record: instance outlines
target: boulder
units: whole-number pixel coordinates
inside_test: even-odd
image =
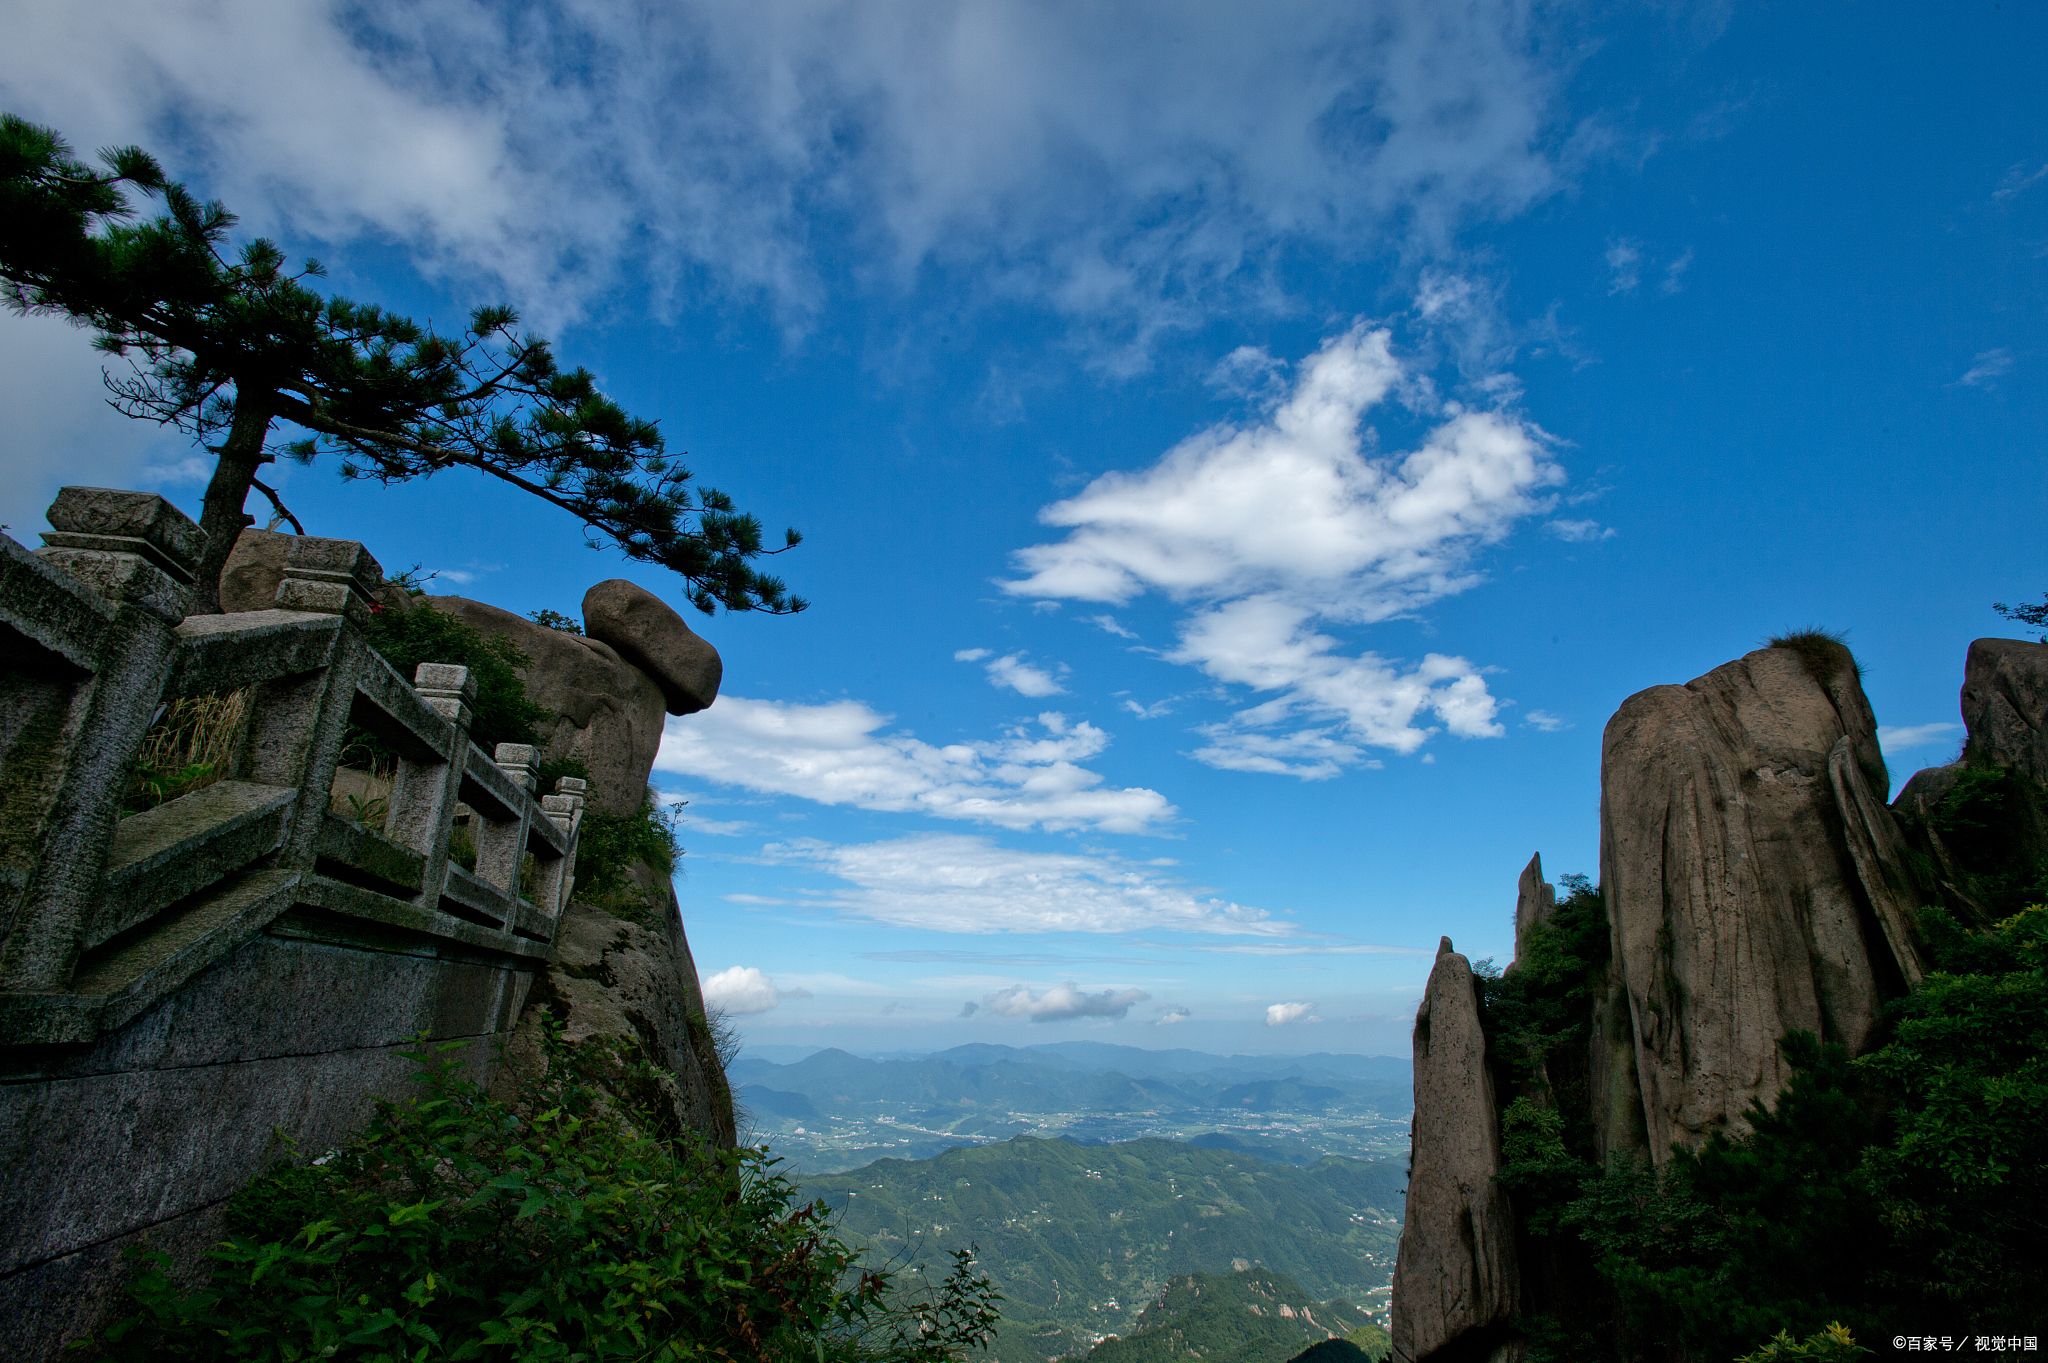
[[[541,1008],[551,1009],[563,1022],[565,1039],[576,1043],[599,1037],[615,1041],[624,1055],[637,1055],[662,1070],[662,1099],[676,1131],[690,1131],[724,1148],[738,1144],[733,1102],[704,1008],[697,973],[669,879],[642,866],[633,868],[635,885],[647,902],[646,924],[627,921],[589,904],[572,903],[559,921],[554,954],[509,1045],[497,1084],[507,1089],[542,1061],[536,1035]]]
[[[250,528],[242,531],[223,568],[219,591],[220,608],[223,614],[276,609],[277,590],[284,577],[292,546],[301,536]],[[361,584],[378,609],[405,610],[418,599],[396,584],[384,579],[378,570],[371,581]]]
[[[1414,1028],[1414,1107],[1409,1185],[1392,1291],[1392,1357],[1398,1363],[1451,1358],[1479,1360],[1506,1356],[1513,1348],[1504,1335],[1519,1300],[1514,1219],[1507,1193],[1495,1181],[1503,1162],[1494,1091],[1479,1014],[1476,979],[1466,958],[1444,937],[1428,981]]]
[[[675,611],[650,592],[622,578],[599,582],[586,593],[582,603],[585,629],[590,638],[604,642],[653,679],[663,692],[669,714],[686,715],[706,708],[715,700],[722,677],[722,663],[716,648],[695,634]]]
[[[2048,644],[2009,639],[1985,638],[1974,640],[1967,651],[1960,709],[1967,733],[1962,762],[1966,765],[2010,767],[2030,779],[2035,786],[2048,785]]]
[[[530,661],[518,670],[529,700],[553,712],[554,719],[537,724],[541,761],[572,759],[582,762],[589,772],[588,805],[596,812],[616,817],[638,813],[663,732],[664,702],[661,691],[649,677],[602,642],[544,626],[500,608],[460,597],[434,596],[420,599],[433,609],[450,614],[485,633],[505,637]]]
[[[1676,1143],[1695,1149],[1717,1130],[1741,1126],[1751,1100],[1773,1101],[1788,1077],[1777,1043],[1789,1030],[1808,1030],[1860,1052],[1871,1043],[1884,1005],[1921,969],[1912,937],[1913,894],[1896,826],[1879,793],[1888,788],[1875,722],[1848,649],[1809,637],[1801,647],[1762,648],[1682,686],[1657,686],[1627,699],[1604,731],[1600,866],[1612,932],[1611,995],[1601,1009],[1594,1045],[1596,1131],[1606,1155],[1644,1148],[1661,1163]]]

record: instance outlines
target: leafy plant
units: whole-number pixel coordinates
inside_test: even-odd
[[[1872,1351],[1857,1344],[1849,1331],[1837,1321],[1802,1341],[1795,1341],[1789,1332],[1782,1331],[1761,1348],[1739,1359],[1736,1363],[1775,1363],[1779,1360],[1826,1360],[1830,1363],[1846,1363]]]
[[[527,699],[524,685],[515,671],[530,661],[507,637],[488,635],[450,614],[422,606],[406,610],[385,610],[372,615],[366,630],[370,644],[409,683],[420,663],[445,663],[469,667],[476,685],[470,738],[488,754],[502,742],[534,744],[538,739],[535,726],[553,717],[551,711]],[[382,743],[366,730],[351,725],[344,763],[371,768],[391,760]]]
[[[859,1267],[856,1250],[836,1237],[822,1203],[800,1204],[762,1151],[713,1149],[682,1132],[663,1133],[643,1095],[659,1076],[601,1042],[569,1046],[551,1019],[542,1033],[546,1065],[505,1102],[464,1076],[456,1042],[417,1049],[417,1097],[380,1103],[365,1133],[310,1163],[284,1163],[232,1199],[207,1285],[181,1292],[163,1255],[136,1251],[135,1307],[96,1341],[109,1360],[334,1360],[338,1363],[528,1363],[615,1360],[817,1360],[821,1363],[944,1363],[987,1345],[1000,1300],[964,1250],[936,1288],[906,1293],[888,1272]]]

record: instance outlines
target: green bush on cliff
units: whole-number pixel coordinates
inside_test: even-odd
[[[857,1267],[856,1250],[835,1237],[823,1204],[801,1205],[761,1151],[710,1149],[681,1132],[660,1133],[651,1108],[636,1099],[656,1078],[648,1067],[601,1046],[570,1047],[550,1028],[545,1071],[505,1103],[463,1077],[449,1046],[419,1051],[418,1097],[382,1103],[364,1134],[311,1164],[284,1164],[232,1200],[207,1286],[182,1293],[167,1276],[164,1256],[142,1253],[132,1312],[95,1341],[109,1360],[335,1360],[339,1363],[430,1363],[431,1359],[526,1363],[618,1360],[816,1360],[820,1363],[943,1363],[985,1346],[996,1318],[994,1292],[962,1251],[944,1284],[911,1297],[887,1274]]]

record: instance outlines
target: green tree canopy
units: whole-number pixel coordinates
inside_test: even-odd
[[[693,486],[691,470],[667,453],[655,422],[634,417],[602,393],[587,370],[562,370],[545,339],[520,333],[510,307],[479,307],[460,337],[444,337],[393,312],[316,292],[317,260],[290,273],[280,247],[262,238],[228,252],[235,217],[218,201],[202,202],[137,146],[104,150],[99,169],[80,161],[58,132],[0,114],[0,275],[9,305],[18,313],[58,315],[93,329],[101,351],[131,360],[131,373],[107,379],[118,409],[185,430],[217,456],[200,523],[209,536],[195,610],[217,611],[220,570],[248,517],[242,508],[253,488],[290,516],[257,471],[279,453],[303,462],[335,454],[343,477],[405,483],[459,465],[505,481],[576,516],[593,540],[681,574],[698,609],[798,611],[807,604],[749,562],[766,551],[760,523],[716,489]],[[130,190],[162,199],[164,212],[136,222]],[[273,448],[270,435],[280,423],[307,433]]]

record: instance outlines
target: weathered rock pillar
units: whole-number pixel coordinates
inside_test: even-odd
[[[1414,1116],[1406,1212],[1393,1283],[1391,1318],[1394,1363],[1506,1360],[1518,1355],[1505,1334],[1520,1300],[1513,1215],[1508,1195],[1495,1181],[1502,1164],[1501,1141],[1474,976],[1469,963],[1445,937],[1441,943],[1414,1028]]]

